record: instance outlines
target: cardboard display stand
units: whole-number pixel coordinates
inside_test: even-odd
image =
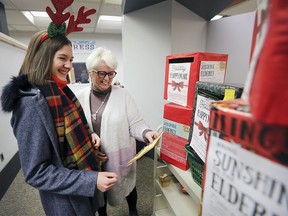
[[[163,131],[161,147],[160,152],[160,158],[165,161],[169,162],[169,163],[174,165],[181,169],[186,170],[189,168],[189,164],[187,160],[187,154],[184,148],[188,141],[189,132],[192,115],[192,108],[184,107],[173,103],[169,103],[164,105],[163,126]]]
[[[196,82],[199,81],[208,82],[223,83],[225,79],[226,70],[228,58],[227,54],[208,53],[202,52],[191,53],[166,56],[166,69],[165,73],[164,94],[164,99],[171,102],[184,106],[192,107],[194,103],[194,97]]]
[[[189,138],[190,146],[194,149],[197,154],[202,160],[204,163],[205,159],[208,137],[208,131],[210,115],[210,107],[212,102],[222,100],[231,100],[236,98],[240,98],[242,93],[243,89],[240,85],[224,84],[213,83],[205,82],[200,82],[200,81],[196,83],[196,88],[194,98],[193,116],[190,127]]]

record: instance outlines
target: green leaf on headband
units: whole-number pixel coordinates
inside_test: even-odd
[[[64,22],[58,27],[52,22],[51,22],[48,27],[48,34],[50,38],[52,38],[56,36],[61,35],[65,36],[66,34],[66,23]]]

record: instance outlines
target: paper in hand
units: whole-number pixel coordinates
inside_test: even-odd
[[[158,145],[158,144],[163,132],[154,140],[154,141],[146,146],[139,152],[138,151],[138,155],[137,153],[136,156],[128,162],[127,166],[128,166],[132,165],[135,161],[139,159],[148,152],[152,149],[157,145]]]

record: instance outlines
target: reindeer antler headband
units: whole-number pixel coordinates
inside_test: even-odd
[[[46,7],[46,12],[47,12],[52,21],[49,25],[48,28],[47,33],[42,36],[40,40],[40,44],[48,38],[52,38],[58,35],[62,35],[66,36],[72,32],[79,32],[83,30],[83,28],[78,26],[78,24],[83,24],[92,22],[91,21],[91,19],[87,18],[89,16],[95,13],[97,11],[94,9],[90,9],[85,12],[84,11],[84,5],[79,8],[76,20],[74,20],[74,15],[70,16],[70,12],[63,13],[65,9],[69,7],[73,2],[73,0],[51,0],[56,10],[54,14],[50,7]],[[67,30],[66,29],[66,25],[65,21],[67,20],[69,19]]]

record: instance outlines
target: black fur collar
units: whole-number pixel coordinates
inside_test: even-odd
[[[32,87],[28,80],[28,79],[27,75],[21,75],[16,77],[14,76],[12,77],[10,82],[6,85],[4,86],[2,90],[1,101],[2,110],[5,112],[11,112],[14,108],[17,103],[18,99],[24,95],[25,95],[25,92],[30,91]]]

